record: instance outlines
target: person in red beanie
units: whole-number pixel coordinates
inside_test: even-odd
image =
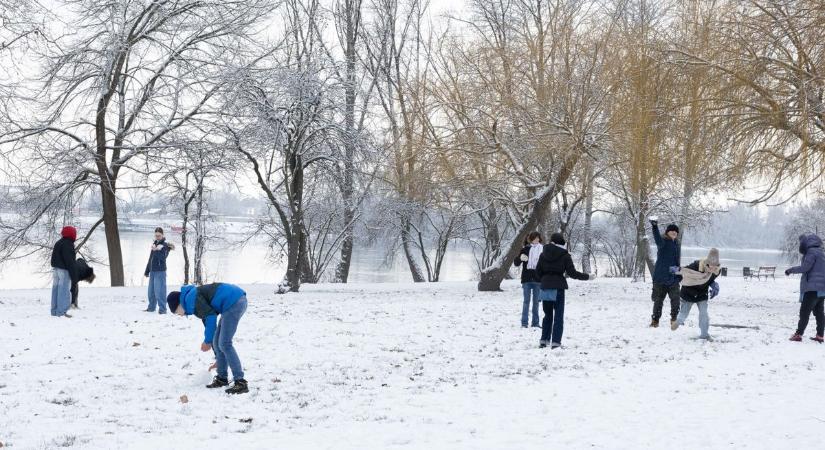
[[[76,255],[74,244],[77,237],[77,232],[75,228],[71,226],[64,226],[61,232],[62,237],[54,246],[51,258],[51,265],[53,269],[53,281],[51,303],[51,315],[55,317],[71,317],[67,312],[69,308],[71,300],[71,285],[78,283],[78,275],[75,261]]]

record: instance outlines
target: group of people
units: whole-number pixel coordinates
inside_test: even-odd
[[[665,297],[670,300],[670,328],[675,331],[684,324],[694,304],[699,311],[699,339],[711,340],[708,301],[719,295],[720,289],[717,279],[721,271],[719,249],[711,248],[706,257],[696,260],[685,266],[681,266],[681,249],[678,226],[670,223],[662,236],[656,217],[650,219],[651,229],[657,249],[657,257],[652,276],[653,285],[651,298],[653,303],[650,327],[657,328],[662,317]],[[577,271],[562,235],[558,233],[552,235],[549,244],[544,244],[541,234],[535,231],[530,233],[513,265],[521,266],[521,281],[523,290],[522,327],[537,327],[542,329],[539,347],[560,348],[564,324],[565,292],[568,288],[565,276],[580,280],[593,280],[593,276]],[[812,312],[816,319],[816,334],[811,340],[822,343],[825,329],[825,257],[822,240],[816,234],[806,234],[799,237],[799,251],[802,256],[802,264],[785,270],[786,275],[801,274],[800,289],[800,308],[798,325],[790,341],[801,341]],[[539,323],[539,302],[545,314],[543,321]]]
[[[201,350],[205,352],[212,350],[216,359],[210,368],[218,371],[212,382],[205,387],[212,389],[229,386],[228,370],[232,371],[233,385],[224,391],[229,394],[240,394],[249,392],[239,356],[233,345],[233,339],[240,321],[247,309],[246,293],[240,287],[226,283],[213,283],[200,286],[184,285],[180,291],[166,292],[167,258],[174,245],[166,241],[163,228],[156,228],[144,276],[149,278],[148,289],[148,306],[144,311],[166,314],[167,310],[179,316],[194,315],[203,321],[205,329]],[[53,273],[51,316],[72,318],[68,311],[70,303],[77,307],[78,281],[94,282],[94,271],[83,258],[77,258],[75,243],[77,236],[76,227],[66,226],[61,230],[61,237],[53,247],[51,262]]]

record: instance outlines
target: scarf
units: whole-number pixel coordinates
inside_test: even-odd
[[[537,266],[539,259],[543,249],[543,244],[531,244],[531,246],[528,257],[527,270],[535,270]]]
[[[719,274],[720,270],[719,266],[712,270],[707,266],[705,258],[699,261],[699,271],[694,270],[687,268],[681,268],[676,274],[682,276],[682,286],[698,286],[706,284],[710,280],[711,276]]]

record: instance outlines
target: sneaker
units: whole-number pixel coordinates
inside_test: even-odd
[[[243,379],[235,380],[233,386],[230,388],[224,391],[228,394],[240,394],[249,392],[248,388],[247,381]]]
[[[537,328],[541,328],[543,327],[539,324],[533,324],[532,327]]]
[[[161,315],[163,315],[167,314],[167,311],[166,310],[162,310],[164,311],[159,311],[160,316]]]
[[[803,341],[802,340],[802,335],[795,333],[795,334],[791,336],[790,341],[799,342]]]
[[[659,321],[654,319],[653,319],[650,324],[650,327],[654,328],[658,328],[659,324]]]
[[[677,320],[671,320],[670,324],[671,330],[675,331],[676,330],[677,330],[680,325]]]
[[[215,376],[211,384],[205,386],[210,389],[211,389],[224,387],[229,385],[229,383],[227,379],[219,376]]]
[[[553,349],[560,348],[562,344],[553,342],[551,345],[551,349]]]
[[[521,327],[524,328],[528,328],[528,325],[526,324],[522,324]]]
[[[822,335],[818,335],[814,337],[811,337],[810,339],[819,343],[823,343],[824,340],[825,342],[825,337],[822,336]]]
[[[154,313],[155,311],[156,310],[148,309],[148,308],[142,311],[145,312]]]
[[[69,313],[65,313],[59,317],[72,318],[72,315],[68,314]]]
[[[713,339],[710,335],[705,335],[703,336],[701,335],[697,338],[700,340],[704,340],[712,343]]]
[[[542,348],[546,348],[547,346],[547,342],[543,340],[541,340],[540,343],[539,347]]]

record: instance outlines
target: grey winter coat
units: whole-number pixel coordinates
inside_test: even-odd
[[[801,265],[789,268],[786,273],[798,273],[802,274],[800,285],[800,293],[815,291],[825,291],[825,255],[822,248],[822,240],[816,234],[810,234],[799,236],[800,243],[799,250],[803,256]]]

